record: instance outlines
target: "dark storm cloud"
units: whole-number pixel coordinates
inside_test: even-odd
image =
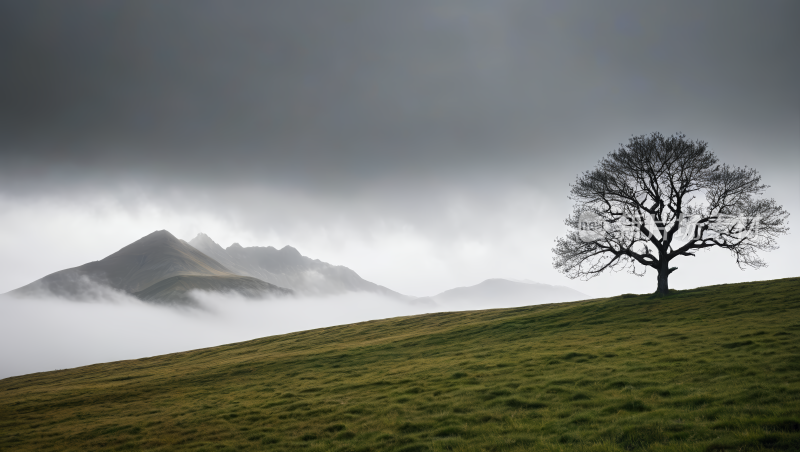
[[[787,131],[796,131],[798,95],[797,2],[673,2],[657,4],[634,2],[477,2],[429,1],[132,2],[4,2],[0,7],[0,126],[6,177],[44,173],[74,181],[77,174],[99,178],[127,170],[135,177],[202,179],[206,183],[235,174],[235,180],[269,178],[326,189],[360,180],[428,174],[455,179],[479,167],[512,173],[524,167],[541,177],[550,176],[591,143],[602,143],[586,162],[592,162],[628,136],[658,129],[668,134],[679,129],[697,134],[738,124],[785,143]]]

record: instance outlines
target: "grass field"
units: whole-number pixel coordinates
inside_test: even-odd
[[[201,350],[16,377],[0,380],[0,450],[152,450],[231,451],[235,450],[390,451],[613,451],[626,450],[681,451],[800,450],[800,278],[780,280],[717,286],[677,292],[665,298],[629,295],[579,302],[518,308],[411,316],[301,332]]]

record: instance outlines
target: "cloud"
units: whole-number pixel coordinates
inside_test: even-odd
[[[526,157],[533,142],[538,159],[559,151],[551,147],[567,138],[573,143],[597,138],[612,129],[613,145],[633,134],[681,129],[693,136],[692,125],[748,124],[754,129],[796,119],[798,61],[793,56],[799,33],[792,20],[799,8],[794,2],[768,2],[768,6],[722,2],[651,4],[618,1],[607,4],[502,1],[490,3],[452,0],[433,4],[351,1],[316,5],[246,2],[232,9],[204,1],[170,7],[150,1],[121,5],[80,1],[43,8],[26,2],[6,2],[0,10],[0,39],[7,68],[0,77],[0,140],[15,167],[102,172],[127,168],[174,177],[178,173],[228,178],[265,176],[288,183],[301,178],[305,184],[344,185],[355,176],[375,179],[433,168],[435,172],[536,162]]]
[[[0,4],[0,56],[7,70],[0,71],[0,251],[0,293],[24,285],[51,272],[97,260],[155,230],[166,229],[186,240],[203,231],[225,246],[237,241],[246,246],[294,246],[307,256],[350,267],[366,279],[407,294],[426,295],[500,276],[566,285],[595,295],[651,291],[652,280],[608,274],[588,283],[567,280],[552,269],[550,248],[570,210],[569,183],[633,134],[684,131],[689,138],[707,140],[723,162],[760,169],[773,197],[791,212],[798,211],[800,61],[795,56],[800,30],[794,23],[800,3],[671,2],[667,4],[496,1],[391,2],[347,0],[335,3],[243,2],[233,9],[211,2],[103,4],[79,0],[63,6],[10,1]],[[781,239],[781,250],[767,255],[770,269],[742,274],[722,252],[679,263],[673,278],[676,287],[791,276],[796,235]]]
[[[7,296],[0,298],[0,340],[4,345],[0,350],[0,378],[24,374],[126,359],[132,359],[207,347],[299,331],[385,318],[455,310],[495,308],[503,305],[412,303],[399,301],[372,294],[360,293],[326,297],[296,296],[262,299],[253,299],[231,294],[196,292],[192,294],[196,304],[186,305],[163,305],[146,303],[127,295],[87,281],[89,297],[69,300],[41,293],[34,297],[16,298]]]
[[[347,298],[251,300],[231,295],[198,294],[199,307],[183,308],[145,303],[127,296],[117,294],[101,300],[70,301],[47,296],[19,299],[1,299],[0,304],[0,339],[5,345],[0,350],[0,360],[3,364],[0,378],[28,373],[67,368],[96,363],[137,358],[213,346],[297,331],[419,312],[388,300],[356,295]]]

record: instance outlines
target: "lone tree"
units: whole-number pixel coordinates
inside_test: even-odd
[[[670,266],[670,262],[680,256],[694,256],[698,250],[714,247],[730,250],[740,268],[759,268],[767,265],[756,252],[777,249],[777,236],[787,233],[788,213],[772,199],[755,199],[768,187],[760,183],[760,175],[752,168],[737,168],[721,163],[703,141],[690,141],[681,133],[668,137],[654,133],[631,138],[628,143],[601,160],[595,169],[579,175],[569,197],[575,202],[573,213],[564,221],[570,229],[565,237],[556,239],[554,267],[571,278],[589,279],[607,270],[624,270],[642,277],[648,267],[655,269],[658,275],[657,294],[668,294],[668,276],[678,268]]]

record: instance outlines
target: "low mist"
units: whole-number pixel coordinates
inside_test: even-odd
[[[232,294],[197,292],[191,294],[196,303],[192,305],[161,305],[143,302],[128,295],[100,286],[90,292],[91,297],[81,301],[69,300],[49,295],[22,298],[0,297],[0,340],[4,345],[0,350],[0,378],[120,360],[133,359],[221,345],[292,332],[379,319],[435,312],[494,308],[511,306],[436,301],[425,299],[415,302],[398,301],[372,294],[360,293],[322,297],[292,297],[261,299],[251,299]]]

